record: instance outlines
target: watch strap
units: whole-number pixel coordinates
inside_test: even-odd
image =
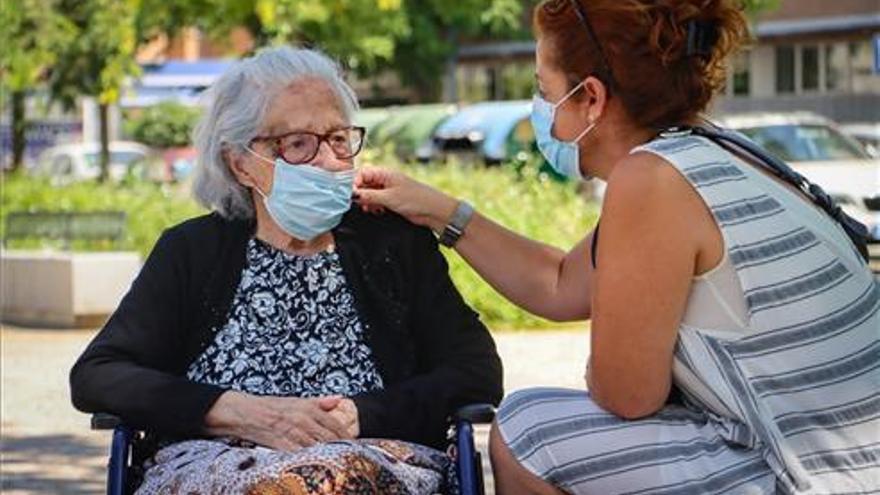
[[[449,222],[439,236],[438,241],[443,245],[447,247],[453,247],[460,237],[462,236],[467,225],[470,221],[474,213],[473,207],[465,201],[460,200]]]

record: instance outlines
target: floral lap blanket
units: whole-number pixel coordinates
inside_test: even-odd
[[[182,494],[315,495],[340,494],[427,495],[456,493],[452,463],[444,453],[424,446],[396,440],[372,439],[347,440],[320,444],[293,452],[277,451],[234,439],[184,440],[163,448],[146,462],[143,482],[136,493],[140,495],[151,494]]]

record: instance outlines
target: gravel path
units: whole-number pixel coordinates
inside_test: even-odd
[[[2,327],[0,334],[0,377],[3,383],[0,391],[0,491],[5,494],[55,493],[66,494],[98,494],[104,490],[106,453],[109,443],[109,432],[89,432],[87,416],[74,410],[69,401],[67,374],[74,361],[95,332],[87,330],[43,330]],[[581,388],[583,370],[588,349],[588,333],[584,330],[555,330],[534,332],[505,332],[494,335],[505,366],[505,386],[508,391],[535,385],[555,385]],[[486,428],[479,428],[477,443],[485,450]],[[492,481],[487,479],[487,493],[491,493]]]

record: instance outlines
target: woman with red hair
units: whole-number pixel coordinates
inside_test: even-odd
[[[781,163],[774,168],[743,140],[739,146],[721,146],[701,116],[725,80],[725,62],[746,37],[746,20],[729,0],[545,0],[535,9],[537,83],[532,120],[539,148],[554,169],[575,179],[594,177],[607,182],[600,226],[567,252],[521,237],[473,211],[468,205],[394,171],[367,168],[356,181],[358,199],[365,208],[385,207],[433,229],[499,292],[528,311],[555,320],[591,319],[591,351],[585,376],[588,391],[547,388],[519,390],[502,402],[489,442],[498,493],[698,494],[713,493],[877,493],[880,489],[880,288],[857,249],[852,225],[827,196]]]

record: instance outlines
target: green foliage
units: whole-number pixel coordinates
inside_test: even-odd
[[[576,192],[574,186],[557,183],[537,172],[534,165],[524,166],[518,173],[511,167],[480,168],[454,165],[396,165],[414,176],[456,196],[467,199],[485,215],[522,234],[567,249],[583,237],[597,219],[597,208],[585,202]],[[139,182],[124,184],[77,183],[62,188],[53,187],[49,181],[18,175],[6,177],[0,204],[0,230],[3,217],[11,211],[75,211],[120,210],[128,212],[128,229],[123,248],[137,250],[143,257],[148,254],[162,230],[204,212],[190,198],[186,186],[161,186]],[[533,328],[550,326],[549,322],[531,315],[507,302],[490,287],[453,251],[444,250],[449,261],[452,278],[467,301],[481,314],[484,321],[493,328]],[[75,250],[103,250],[115,248],[109,244],[73,245]],[[11,247],[38,247],[34,241],[20,241]],[[368,160],[387,164],[390,160],[374,156]]]
[[[253,37],[257,46],[285,43],[317,46],[339,60],[360,76],[369,76],[388,69],[398,72],[404,84],[415,88],[425,100],[437,95],[439,80],[447,60],[454,51],[458,40],[481,35],[524,36],[527,31],[522,27],[523,2],[516,0],[329,0],[140,0],[144,3],[136,20],[138,35],[143,39],[156,32],[173,32],[187,25],[197,26],[212,39],[223,39],[234,28],[245,27]]]
[[[521,24],[523,2],[516,0],[462,0],[451,2],[440,0],[404,0],[408,22],[408,29],[396,42],[395,58],[388,63],[405,85],[416,88],[424,101],[429,101],[439,96],[440,85],[438,85],[449,58],[455,52],[457,42],[477,35],[520,36],[525,32]]]
[[[189,145],[191,140],[191,133],[200,113],[198,109],[185,106],[178,103],[169,101],[160,103],[143,109],[138,113],[131,115],[126,119],[125,126],[126,134],[130,136],[135,140],[156,148],[166,148]]]
[[[401,8],[401,0],[256,0],[255,7],[265,35],[273,44],[293,42],[316,45],[344,62],[353,70],[361,74],[373,73],[383,61],[391,60],[394,55],[396,37],[400,36],[407,28],[405,12]]]
[[[782,0],[742,0],[742,4],[745,11],[752,16],[762,13],[778,9]]]
[[[55,0],[22,0],[15,2],[0,2],[0,76],[0,107],[5,111],[7,107],[11,107],[12,139],[12,161],[13,169],[20,167],[24,153],[27,122],[25,98],[27,94],[35,89],[44,79],[49,68],[56,60],[58,50],[72,39],[76,29],[56,11]]]
[[[598,207],[587,202],[578,194],[574,185],[561,183],[540,172],[535,161],[515,172],[509,164],[491,168],[456,165],[396,165],[412,176],[457,197],[468,200],[481,213],[504,226],[525,236],[568,250],[588,233],[598,218]],[[464,297],[492,328],[520,329],[549,327],[554,324],[516,307],[501,296],[474,272],[466,262],[452,250],[445,250],[452,277]],[[389,160],[383,159],[380,163],[387,164]]]
[[[122,86],[126,78],[138,74],[140,69],[134,58],[138,44],[134,20],[139,6],[139,0],[59,0],[57,7],[60,14],[75,27],[77,32],[75,38],[65,45],[60,52],[51,72],[50,89],[53,100],[60,102],[68,109],[72,109],[82,95],[95,97],[99,106],[101,151],[100,155],[101,181],[109,178],[109,134],[108,107],[119,100]]]
[[[50,81],[53,97],[71,109],[81,95],[95,96],[101,104],[111,104],[118,101],[121,86],[125,78],[137,74],[139,69],[134,57],[137,46],[134,19],[138,4],[137,0],[60,0],[58,10],[77,30],[76,38],[65,46],[54,65]]]
[[[81,182],[59,187],[53,186],[49,180],[16,174],[4,177],[2,198],[0,196],[0,231],[5,227],[5,215],[14,211],[86,211],[112,210],[125,211],[128,219],[126,237],[121,248],[135,250],[143,256],[148,254],[162,230],[203,212],[184,189],[175,189],[146,182],[130,181],[120,184],[109,183]],[[72,247],[78,250],[110,250],[120,248],[108,243],[79,243]],[[32,240],[23,240],[10,243],[12,248],[24,248],[47,247],[43,242]]]
[[[4,88],[13,91],[31,90],[41,81],[50,65],[57,60],[57,50],[71,40],[75,32],[74,27],[56,11],[56,0],[20,0],[0,3],[0,47],[0,83]]]

